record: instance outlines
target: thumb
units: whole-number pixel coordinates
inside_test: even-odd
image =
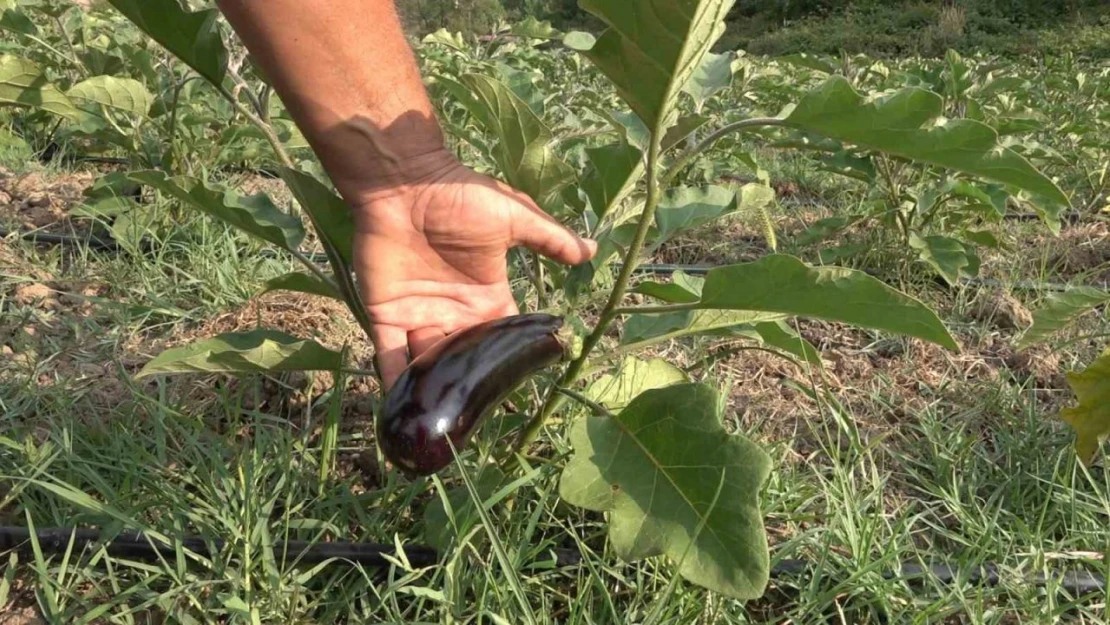
[[[522,205],[513,217],[512,230],[514,244],[523,246],[555,261],[569,265],[579,265],[593,258],[597,250],[597,242],[580,237],[537,208],[533,208]]]

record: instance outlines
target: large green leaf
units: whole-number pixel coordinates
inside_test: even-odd
[[[1071,425],[1076,432],[1076,449],[1079,456],[1084,462],[1091,462],[1097,452],[1100,440],[1110,435],[1110,350],[1108,350],[1085,371],[1068,373],[1068,382],[1078,397],[1078,405],[1061,410],[1061,418]]]
[[[352,265],[355,226],[351,210],[345,201],[333,192],[328,187],[308,173],[292,169],[282,168],[279,173],[297,199],[302,209],[309,216],[317,235],[325,246],[334,249],[348,268]]]
[[[325,370],[335,371],[344,367],[342,353],[326,348],[312,340],[300,339],[274,330],[256,330],[244,333],[228,333],[163,352],[144,366],[135,378],[166,374],[197,373],[233,373]]]
[[[225,222],[245,232],[286,250],[297,250],[306,235],[301,220],[282,211],[264,194],[244,197],[231,190],[186,177],[170,177],[163,171],[150,170],[128,173],[128,179],[151,187],[215,218]]]
[[[1053,334],[1065,328],[1081,316],[1102,305],[1110,303],[1110,292],[1088,287],[1081,287],[1060,293],[1054,293],[1049,296],[1046,305],[1033,314],[1033,324],[1022,337],[1019,343],[1019,348],[1025,348],[1044,341]]]
[[[905,88],[887,97],[869,99],[855,90],[843,76],[832,76],[818,88],[804,96],[800,102],[781,119],[789,126],[817,133],[831,138],[925,163],[937,165],[1017,187],[1060,204],[1069,204],[1068,198],[1053,181],[1034,168],[1024,157],[1000,144],[998,133],[988,125],[972,120],[950,120],[933,126],[929,123],[941,118],[944,100],[938,94],[916,87]]]
[[[41,109],[69,119],[76,119],[81,113],[73,104],[69,98],[48,81],[37,65],[26,59],[9,55],[0,55],[0,106],[11,105]]]
[[[155,98],[141,82],[133,79],[110,76],[95,76],[73,86],[66,94],[77,106],[103,106],[130,115],[146,117]]]
[[[613,411],[623,410],[633,399],[646,391],[689,382],[689,378],[681,369],[662,359],[642,360],[628,355],[622,361],[616,372],[600,376],[589,385],[586,392],[587,397]]]
[[[457,82],[446,77],[438,77],[439,83],[456,95],[485,130],[498,138],[496,159],[508,183],[527,194],[542,206],[549,204],[554,196],[574,178],[574,171],[555,154],[552,148],[553,137],[551,131],[529,106],[505,84],[490,76],[478,74],[465,74]]]
[[[598,218],[604,217],[612,207],[620,203],[633,189],[643,170],[642,151],[626,143],[617,143],[584,150],[591,165],[581,180],[580,186],[589,199],[591,208]]]
[[[260,295],[276,291],[289,291],[322,296],[343,301],[341,293],[337,291],[334,285],[324,281],[314,275],[294,272],[282,275],[267,281],[259,292]]]
[[[661,199],[655,216],[655,220],[659,233],[656,243],[662,243],[685,231],[698,227],[736,210],[737,206],[737,193],[733,190],[723,187],[713,185],[699,188],[685,187],[676,187],[668,190]]]
[[[194,12],[185,11],[177,0],[107,0],[131,21],[174,55],[192,68],[214,85],[222,85],[227,68],[228,54],[224,46],[218,24],[219,13],[215,8]]]
[[[560,493],[570,504],[610,514],[609,537],[617,555],[630,561],[662,554],[678,564],[679,573],[687,580],[732,598],[753,599],[762,595],[769,576],[768,547],[759,505],[759,492],[770,471],[771,459],[756,445],[743,437],[729,435],[722,427],[722,398],[710,387],[698,384],[679,384],[644,392],[616,416],[581,418],[572,428],[570,440],[575,452],[561,476]]]
[[[952,349],[959,349],[954,339],[935,313],[921,302],[892,288],[863,272],[839,267],[812,267],[790,255],[774,254],[754,262],[717,268],[708,273],[698,307],[771,312],[818,318],[907,335],[930,341]]]
[[[724,18],[733,4],[733,0],[651,0],[644,2],[631,2],[627,0],[580,0],[580,6],[605,22],[608,27],[597,39],[583,33],[573,33],[564,40],[567,45],[581,52],[612,81],[619,95],[657,136],[661,136],[673,119],[679,94],[700,65],[704,56],[724,31]]]

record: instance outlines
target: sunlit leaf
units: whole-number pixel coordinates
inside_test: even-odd
[[[48,81],[38,66],[29,60],[5,54],[0,56],[0,106],[9,105],[41,109],[69,119],[76,119],[81,113],[73,104],[69,98]]]
[[[355,226],[351,210],[345,201],[317,179],[304,171],[282,168],[278,171],[297,199],[303,211],[309,216],[317,235],[326,248],[334,250],[342,260],[345,266],[349,268],[352,262]]]
[[[724,31],[724,19],[734,0],[654,0],[648,4],[631,3],[626,0],[581,0],[580,6],[606,23],[608,27],[598,38],[582,33],[563,39],[566,44],[589,58],[613,83],[619,95],[652,131],[660,135],[669,125],[675,111],[679,94],[699,66],[703,57]]]
[[[756,445],[742,437],[729,435],[722,427],[722,398],[710,387],[698,384],[679,384],[644,392],[614,417],[588,417],[576,421],[569,437],[575,452],[561,476],[560,495],[570,504],[609,514],[609,538],[616,554],[629,562],[661,554],[674,562],[683,578],[731,598],[752,599],[763,594],[769,575],[768,547],[759,505],[759,492],[770,471],[771,459]]]
[[[707,275],[699,307],[770,312],[818,318],[917,337],[953,349],[958,349],[955,340],[934,312],[918,300],[896,290],[863,272],[839,267],[812,267],[790,255],[774,254],[751,263],[722,267],[711,270]]]
[[[586,396],[612,411],[621,411],[636,397],[646,391],[689,382],[689,378],[681,369],[662,359],[642,360],[628,355],[623,359],[615,372],[601,376],[592,382],[587,389]]]
[[[134,79],[109,76],[95,76],[73,86],[67,93],[71,101],[78,106],[103,106],[129,115],[146,117],[155,98],[142,83]]]
[[[1031,165],[1023,156],[1001,145],[997,131],[975,120],[949,120],[941,124],[929,125],[942,117],[943,99],[938,94],[916,87],[905,88],[887,97],[869,99],[855,90],[845,78],[834,75],[818,88],[804,96],[800,102],[781,119],[789,126],[813,132],[841,141],[1005,183],[1041,196],[1062,205],[1070,204],[1068,198],[1055,183]]]
[[[331,350],[311,340],[297,338],[284,333],[271,330],[256,330],[249,332],[224,334],[163,352],[145,365],[135,378],[147,377],[155,375],[191,373],[236,373],[327,370],[334,371],[343,368],[343,358],[340,352]]]

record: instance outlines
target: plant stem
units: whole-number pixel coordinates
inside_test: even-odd
[[[786,122],[779,118],[749,118],[725,126],[712,133],[699,143],[683,152],[667,170],[661,178],[662,186],[669,186],[675,176],[700,154],[712,147],[718,140],[734,132],[745,131],[757,128],[776,126],[787,126]]]
[[[306,256],[299,250],[294,249],[290,250],[291,254],[309,270],[313,275],[326,284],[340,292],[343,290],[339,286],[332,278],[323,273],[319,266]]]
[[[262,132],[274,151],[280,163],[286,168],[295,169],[295,165],[289,156],[272,126],[264,121],[240,101],[225,87],[221,85],[217,87],[220,93],[239,113],[243,115]]]
[[[596,415],[601,416],[612,416],[612,413],[604,406],[590,399],[584,395],[570,389],[559,387],[555,387],[555,392],[574,400],[593,410]]]
[[[555,388],[550,391],[541,409],[529,422],[522,431],[514,447],[517,452],[535,440],[544,422],[560,407],[565,396],[558,392],[557,388],[567,388],[577,380],[591,352],[599,343],[612,323],[618,316],[617,310],[626,293],[637,263],[637,259],[644,245],[660,200],[660,180],[658,174],[658,163],[661,151],[661,133],[655,132],[649,147],[647,169],[647,196],[644,210],[641,215],[637,230],[625,256],[622,267],[608,301],[602,311],[598,323],[591,334],[584,341],[580,356],[570,363]]]

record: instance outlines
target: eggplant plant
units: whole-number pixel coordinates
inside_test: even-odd
[[[686,184],[688,170],[738,136],[772,143],[784,133],[801,133],[932,171],[971,176],[1067,204],[1068,198],[988,125],[975,119],[942,120],[944,97],[918,85],[878,94],[860,93],[844,75],[829,75],[779,111],[731,110],[717,101],[745,66],[736,55],[712,53],[733,0],[581,0],[581,5],[607,26],[600,34],[569,32],[560,41],[569,50],[546,64],[589,81],[569,98],[534,97],[535,74],[497,62],[504,50],[559,42],[551,29],[530,25],[512,41],[476,44],[442,32],[429,45],[445,46],[431,70],[435,88],[450,96],[444,123],[477,159],[558,219],[600,241],[595,260],[573,269],[526,259],[518,266],[530,289],[519,298],[528,315],[453,335],[412,365],[377,411],[379,446],[402,472],[462,471],[467,489],[495,490],[538,459],[530,454],[549,428],[568,423],[571,456],[542,462],[562,463],[559,494],[569,504],[606,515],[613,552],[626,561],[664,555],[684,579],[729,597],[752,600],[765,592],[769,573],[768,543],[760,510],[760,492],[772,468],[771,458],[757,443],[731,431],[723,391],[664,360],[642,355],[647,348],[688,336],[746,342],[821,368],[820,354],[789,323],[795,317],[822,319],[920,339],[954,350],[959,347],[934,310],[865,273],[841,267],[810,265],[791,255],[773,253],[751,262],[713,268],[702,278],[677,273],[671,281],[635,280],[637,266],[676,235],[724,216],[764,209],[775,195],[764,181],[742,185]],[[216,11],[187,12],[174,0],[109,0],[114,7],[203,80],[269,144],[278,172],[301,209],[285,210],[264,194],[247,197],[205,179],[157,169],[129,172],[125,178],[231,225],[299,261],[304,270],[271,280],[265,289],[297,291],[341,300],[366,332],[371,326],[351,272],[352,217],[326,180],[293,159],[270,112],[268,87],[251,88],[232,69]],[[215,337],[164,352],[146,364],[138,377],[174,374],[328,371],[372,376],[343,352],[276,331],[258,330]],[[478,458],[466,441],[512,387],[527,381],[536,394],[521,394],[516,409],[527,416],[492,458]],[[327,258],[326,270],[302,248],[310,226]],[[553,115],[577,119],[578,131],[552,128]],[[436,502],[427,511],[428,522],[443,516]]]

